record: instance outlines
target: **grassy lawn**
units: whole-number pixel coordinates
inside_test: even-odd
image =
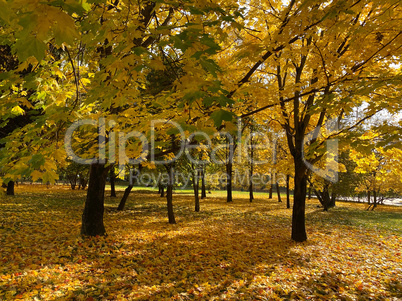
[[[226,190],[216,190],[208,191],[207,189],[207,197],[220,197],[225,198],[227,193]],[[233,197],[240,199],[249,199],[249,191],[233,191]],[[182,194],[193,195],[194,193],[193,189],[186,189],[176,188],[174,191],[175,194]],[[136,191],[142,191],[157,192],[158,190],[157,188],[149,187],[135,187],[131,190]],[[253,192],[255,198],[268,198],[268,192]],[[127,186],[123,184],[119,184],[115,186],[116,191],[124,191]],[[281,198],[286,201],[286,193],[281,193]],[[276,190],[274,191],[272,196],[277,196]],[[106,189],[110,189],[110,185],[106,185]],[[202,190],[199,190],[200,195]]]
[[[286,209],[285,202],[278,203],[276,198],[269,200],[266,194],[255,194],[255,201],[249,202],[247,192],[235,193],[233,203],[226,203],[223,192],[211,192],[206,200],[201,200],[201,212],[195,214],[192,196],[181,193],[175,193],[174,202],[177,225],[167,224],[166,201],[150,189],[135,189],[130,196],[124,212],[118,212],[116,208],[125,187],[118,188],[118,198],[106,197],[105,222],[108,236],[83,239],[79,234],[85,191],[73,191],[65,187],[48,188],[38,185],[17,186],[15,197],[0,195],[0,300],[383,300],[400,300],[402,293],[401,275],[402,271],[402,207],[379,206],[375,211],[364,211],[367,205],[355,203],[339,203],[327,213],[318,208],[316,200],[307,201],[306,218],[308,241],[299,244],[290,240],[291,209]]]

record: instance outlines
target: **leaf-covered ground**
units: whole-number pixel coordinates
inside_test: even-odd
[[[105,224],[109,236],[83,240],[79,235],[80,219],[86,192],[32,185],[17,187],[15,197],[0,196],[0,300],[400,300],[402,296],[402,236],[402,208],[381,207],[372,212],[365,211],[363,204],[341,203],[329,212],[322,212],[314,201],[307,201],[307,216],[308,242],[296,243],[290,240],[291,211],[274,199],[258,198],[251,204],[245,199],[238,198],[232,203],[226,203],[224,199],[209,195],[207,200],[201,200],[201,213],[194,213],[192,196],[176,195],[174,200],[177,225],[167,225],[165,199],[148,192],[133,192],[124,212],[115,211],[119,198],[106,200]]]

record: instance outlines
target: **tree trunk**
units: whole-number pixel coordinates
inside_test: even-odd
[[[174,177],[174,171],[173,166],[169,166],[168,168],[169,174],[169,178],[167,188],[167,202],[168,218],[169,224],[174,224],[176,223],[174,215],[173,204],[173,198],[172,193],[173,195]]]
[[[329,191],[328,184],[324,184],[324,186],[322,194],[322,198],[324,207],[324,211],[328,211],[329,207],[330,200],[329,195]]]
[[[377,206],[377,193],[375,189],[373,191],[373,205],[371,210],[374,210]]]
[[[310,200],[312,196],[312,187],[310,183],[308,191],[308,199]]]
[[[207,198],[206,197],[206,193],[205,176],[205,166],[203,166],[201,172],[201,199]]]
[[[88,182],[86,178],[80,178],[80,188],[83,190],[85,190],[86,187]]]
[[[249,188],[249,201],[252,202],[254,198],[253,191],[253,164],[251,163],[250,167],[250,171]]]
[[[335,207],[336,203],[336,194],[337,193],[333,192],[332,191],[331,196],[329,203],[329,208],[331,208]]]
[[[118,206],[117,210],[121,210],[120,211],[124,210],[126,202],[131,191],[133,187],[133,185],[131,184],[125,189],[124,194]]]
[[[323,206],[325,212],[325,203],[323,198],[323,194],[318,191],[315,189],[314,188],[314,192],[321,205]]]
[[[331,196],[330,197],[329,188],[330,183],[324,183],[323,190],[324,191],[320,192],[314,189],[315,195],[316,193],[317,198],[320,202],[323,207],[323,210],[326,211],[331,208],[335,206],[335,201],[336,195],[333,191],[331,194]]]
[[[252,202],[254,198],[253,191],[253,186],[252,179],[250,179],[249,190],[249,201]]]
[[[104,205],[104,195],[106,180],[107,173],[109,168],[105,167],[105,164],[95,163],[90,166],[90,175],[88,188],[84,211],[82,217],[82,221],[81,234],[91,236],[100,236],[106,234],[105,228],[103,223]]]
[[[250,141],[250,169],[249,178],[250,176],[249,183],[249,201],[252,202],[254,198],[253,191],[253,180],[254,162],[254,148],[252,136],[251,134]]]
[[[200,210],[199,190],[198,177],[198,171],[196,170],[194,170],[193,179],[193,186],[195,201],[195,212],[199,212]]]
[[[272,199],[273,191],[273,181],[272,176],[273,176],[271,172],[270,181],[269,195],[269,199]]]
[[[286,191],[287,209],[291,208],[290,207],[290,191],[289,187],[290,177],[288,174],[286,177]]]
[[[110,173],[110,181],[111,191],[111,195],[109,196],[113,197],[116,197],[115,184],[115,180],[116,176],[114,170],[114,168],[111,168]]]
[[[301,156],[295,158],[294,162],[295,162],[294,192],[294,201],[292,215],[292,231],[291,238],[297,242],[301,242],[307,240],[307,236],[305,226],[305,205],[307,185],[307,181],[306,168],[302,159]]]
[[[275,184],[276,187],[278,199],[278,202],[282,202],[280,192],[280,187],[278,181],[276,181],[276,186]]]
[[[75,176],[67,176],[67,178],[70,183],[71,189],[74,190],[75,190],[75,186],[76,188],[78,174],[73,175]]]
[[[227,202],[231,202],[233,201],[232,194],[232,171],[233,165],[232,167],[232,162],[228,162],[226,165],[227,179],[227,183],[226,187],[227,193]]]
[[[12,196],[16,195],[14,193],[14,181],[9,181],[7,185],[7,189],[6,194],[8,195],[12,195]]]
[[[371,191],[369,191],[371,190],[367,191],[367,196],[368,204],[370,204],[371,198]]]
[[[250,171],[249,188],[249,201],[252,202],[254,198],[253,191],[253,164],[251,163],[250,167]]]
[[[162,184],[160,187],[160,197],[164,197],[165,196],[165,192],[164,194],[165,190],[165,188]]]

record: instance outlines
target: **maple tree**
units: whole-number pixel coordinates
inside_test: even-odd
[[[399,20],[401,9],[399,3],[384,1],[375,5],[370,1],[336,1],[329,3],[318,3],[311,1],[291,1],[286,5],[280,1],[260,2],[251,5],[248,14],[257,20],[249,31],[244,31],[239,52],[234,55],[234,60],[240,60],[248,72],[239,82],[232,81],[231,97],[245,93],[254,94],[260,103],[259,107],[241,116],[249,116],[265,109],[273,108],[281,113],[279,121],[286,133],[289,150],[294,160],[294,196],[292,238],[297,241],[303,241],[307,239],[305,228],[305,200],[309,167],[330,154],[325,149],[326,141],[336,138],[382,110],[387,109],[393,112],[400,111],[400,102],[396,103],[395,98],[399,96],[400,70],[391,66],[400,64],[401,26]],[[367,107],[362,118],[354,123],[342,122],[344,117],[366,101]],[[332,122],[335,126],[331,130],[325,129]],[[309,141],[305,142],[307,133],[311,133]]]
[[[3,122],[10,124],[18,118],[30,120],[4,132],[1,153],[2,176],[7,182],[23,176],[49,183],[58,178],[57,170],[66,166],[66,158],[75,154],[91,167],[85,207],[82,219],[82,234],[94,236],[106,234],[103,219],[106,176],[115,168],[122,169],[133,157],[137,163],[150,159],[144,150],[148,147],[141,139],[149,139],[152,133],[149,127],[151,120],[175,120],[187,134],[198,128],[210,133],[219,130],[236,133],[241,118],[254,118],[253,126],[266,126],[266,116],[270,116],[270,126],[283,128],[287,147],[282,144],[281,161],[276,162],[275,169],[285,171],[287,186],[294,185],[294,200],[291,238],[300,242],[307,239],[305,224],[305,203],[308,177],[320,171],[313,166],[322,166],[327,173],[319,174],[328,180],[338,168],[336,164],[327,169],[326,161],[335,161],[336,156],[329,151],[332,139],[348,138],[347,133],[380,111],[400,112],[401,75],[400,58],[402,34],[400,5],[386,0],[376,2],[347,0],[318,3],[309,0],[271,1],[134,1],[127,0],[105,1],[29,1],[0,1],[1,44],[9,50],[1,59],[13,65],[1,74],[2,102],[0,106]],[[160,126],[158,131],[165,131],[154,146],[160,159],[173,157],[181,139],[176,131]],[[233,156],[240,141],[227,138],[224,155],[227,178],[227,201],[232,202]],[[167,186],[169,222],[174,223],[172,199],[173,182]],[[360,120],[349,119],[355,108],[365,106]],[[165,165],[172,180],[174,163]],[[379,130],[383,134],[390,128],[385,126]],[[251,174],[259,167],[250,165]],[[63,144],[71,146],[66,153]],[[78,126],[70,133],[71,125]],[[279,183],[275,183],[280,197]],[[265,117],[257,117],[265,111]]]
[[[78,164],[72,161],[70,161],[66,167],[63,167],[58,170],[58,174],[60,177],[65,179],[70,183],[71,189],[75,189],[78,183],[78,189],[85,189],[88,181],[89,171],[89,170],[88,166],[80,164]]]
[[[351,150],[351,158],[356,164],[354,172],[364,175],[356,189],[357,192],[367,192],[368,202],[370,205],[371,192],[373,197],[372,210],[377,206],[378,199],[380,195],[380,192],[385,193],[389,191],[400,193],[402,186],[402,182],[400,160],[402,154],[400,149],[392,147],[385,150],[383,147],[377,147],[371,150],[370,154],[365,153],[361,153],[355,150]]]
[[[174,101],[199,87],[185,87],[197,76],[201,78],[214,67],[213,62],[206,57],[217,50],[213,40],[203,33],[206,27],[215,25],[218,29],[224,18],[226,23],[232,18],[225,15],[223,3],[175,2],[141,1],[137,3],[130,1],[105,2],[101,1],[65,1],[44,2],[34,1],[27,5],[21,5],[21,1],[5,2],[5,8],[0,16],[4,24],[5,41],[10,45],[21,61],[19,69],[30,64],[43,67],[40,74],[32,78],[29,84],[36,86],[36,106],[45,107],[41,127],[36,119],[36,127],[26,129],[30,136],[35,137],[31,143],[41,145],[35,161],[29,159],[32,153],[21,156],[11,168],[17,173],[24,172],[35,180],[41,178],[45,181],[57,179],[56,167],[65,155],[58,145],[59,133],[64,131],[77,117],[91,119],[90,125],[99,125],[99,132],[87,128],[72,136],[73,149],[86,156],[86,162],[103,147],[110,148],[109,133],[113,129],[123,131],[143,128],[157,114],[167,119],[166,113],[176,116]],[[99,162],[91,164],[86,205],[83,214],[82,233],[88,235],[105,235],[103,223],[103,201],[106,176],[117,158],[105,161],[105,154],[99,154]],[[160,70],[169,70],[163,74],[165,81],[152,80],[161,84],[144,91],[151,76],[157,77]],[[47,147],[36,142],[41,132],[47,132]],[[174,80],[179,80],[177,92],[169,96],[168,89]],[[117,124],[101,125],[100,119],[117,117]],[[8,85],[16,85],[12,71],[5,77]],[[49,47],[56,47],[61,61],[55,61]],[[18,106],[18,102],[24,102],[25,98],[18,98],[16,107],[22,115],[25,111]],[[128,154],[135,156],[140,151],[132,149]],[[177,72],[176,65],[182,65],[183,72]],[[21,145],[28,142],[16,139]],[[63,80],[63,90],[58,83]],[[8,140],[16,138],[9,135]],[[205,78],[199,85],[206,83]],[[16,101],[14,96],[10,100]]]

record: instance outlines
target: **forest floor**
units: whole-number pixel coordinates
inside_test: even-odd
[[[286,209],[286,203],[257,197],[251,204],[244,195],[234,197],[234,202],[228,204],[223,197],[210,194],[207,199],[201,201],[201,212],[195,213],[192,196],[179,194],[173,196],[177,225],[167,224],[166,200],[151,191],[133,191],[123,212],[115,210],[123,192],[119,191],[117,198],[106,197],[104,223],[109,236],[82,239],[79,232],[86,191],[73,191],[61,186],[47,188],[41,185],[21,185],[16,188],[16,197],[0,195],[0,300],[255,300],[402,300],[402,207],[380,206],[373,211],[366,211],[367,204],[337,202],[337,207],[327,212],[322,211],[315,200],[307,201],[306,209],[307,241],[302,243],[291,242],[291,209]]]

